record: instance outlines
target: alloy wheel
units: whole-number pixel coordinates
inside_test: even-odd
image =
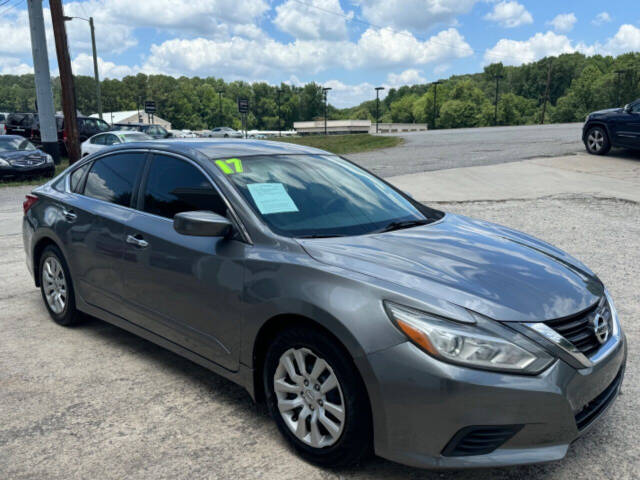
[[[67,284],[62,266],[60,262],[57,258],[50,256],[44,262],[42,270],[42,283],[44,290],[46,300],[49,307],[55,314],[61,314],[64,310],[68,299],[67,292]]]
[[[277,399],[277,407],[285,423],[298,440],[314,448],[321,448],[333,445],[338,441],[344,429],[346,412],[344,399],[341,386],[331,366],[324,360],[307,348],[292,348],[282,353],[274,375],[274,389]]]
[[[587,143],[591,151],[595,152],[599,152],[603,148],[605,140],[603,133],[598,129],[593,129],[589,134],[587,138]]]

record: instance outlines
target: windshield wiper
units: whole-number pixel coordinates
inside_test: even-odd
[[[418,220],[413,220],[397,221],[391,222],[381,229],[372,233],[381,233],[413,227],[427,224],[429,221],[425,219]]]
[[[339,234],[311,234],[307,235],[304,235],[296,236],[296,238],[305,239],[327,238],[342,237],[346,236],[347,235]]]

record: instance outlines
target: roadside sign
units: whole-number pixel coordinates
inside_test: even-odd
[[[238,101],[238,109],[239,113],[244,114],[245,114],[249,112],[249,100],[245,98],[239,98]]]
[[[144,109],[145,113],[150,114],[155,113],[156,111],[156,105],[155,101],[145,101],[144,105]]]

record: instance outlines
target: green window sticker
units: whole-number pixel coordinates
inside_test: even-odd
[[[228,175],[236,173],[243,173],[243,168],[241,160],[237,158],[232,158],[225,160],[216,160],[215,162],[222,172]]]

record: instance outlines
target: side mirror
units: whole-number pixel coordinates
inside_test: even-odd
[[[225,236],[232,230],[232,224],[228,219],[212,212],[206,211],[190,211],[178,213],[174,217],[173,224],[175,231],[183,235],[196,236],[221,237]]]
[[[627,113],[631,113],[631,111],[632,109],[630,104],[626,104],[624,108],[624,112]]]

